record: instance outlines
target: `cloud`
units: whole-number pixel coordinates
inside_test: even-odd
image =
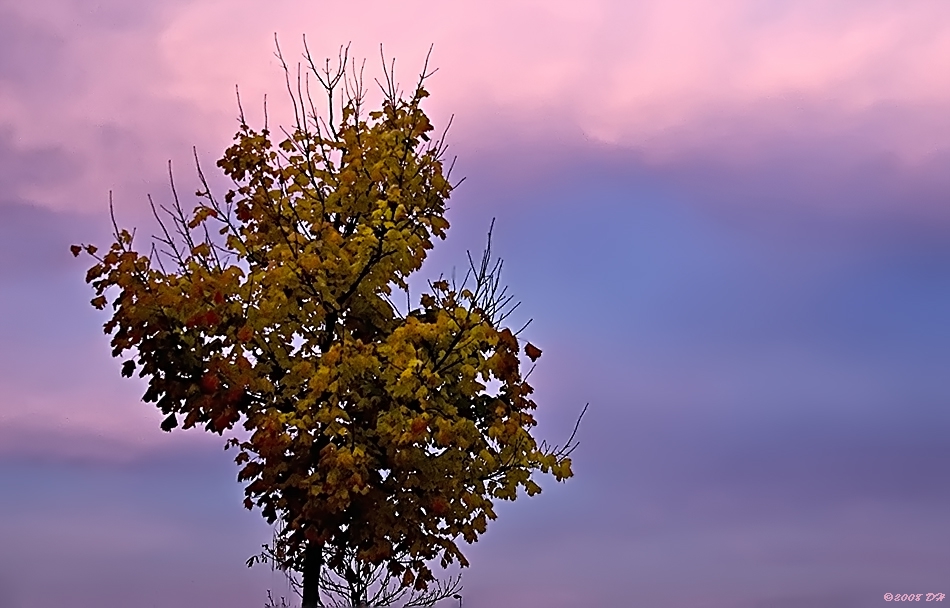
[[[64,40],[52,31],[26,19],[15,11],[5,7],[3,2],[0,6],[0,79],[6,86],[25,87],[39,86],[50,75],[48,71],[35,69],[40,66],[55,70],[63,61]]]
[[[0,182],[12,198],[1,207],[0,274],[18,279],[16,296],[3,304],[8,324],[0,329],[20,346],[9,349],[8,394],[27,397],[26,377],[42,386],[23,411],[35,418],[55,414],[66,395],[42,384],[40,348],[55,349],[55,337],[107,350],[92,338],[102,319],[67,312],[66,305],[88,308],[86,287],[51,279],[41,289],[61,295],[52,303],[31,303],[29,277],[67,266],[65,246],[88,239],[78,227],[109,227],[100,211],[83,226],[77,214],[103,210],[109,189],[115,189],[120,224],[138,226],[147,215],[145,192],[167,197],[165,159],[174,157],[183,194],[191,190],[190,147],[197,144],[207,165],[227,144],[235,125],[233,87],[239,83],[249,119],[262,122],[261,99],[266,91],[273,121],[289,116],[279,64],[273,56],[273,33],[279,31],[287,58],[295,60],[305,23],[314,58],[333,56],[351,38],[353,57],[368,57],[367,83],[371,88],[379,42],[397,62],[398,78],[408,87],[434,41],[431,110],[443,125],[452,111],[458,115],[450,137],[469,182],[452,203],[465,219],[503,212],[540,265],[525,277],[567,337],[573,317],[557,318],[560,309],[603,294],[601,269],[620,259],[640,274],[611,284],[604,314],[634,307],[647,322],[620,324],[613,331],[672,344],[651,395],[687,390],[671,365],[697,334],[708,341],[690,346],[697,360],[732,339],[753,350],[787,339],[790,326],[845,343],[887,326],[882,307],[854,316],[859,297],[842,294],[836,308],[808,301],[882,243],[931,243],[946,236],[937,219],[947,214],[949,123],[941,109],[950,96],[950,72],[941,69],[950,33],[945,5],[931,2],[897,5],[879,2],[769,4],[740,0],[708,4],[660,2],[401,4],[366,3],[348,8],[278,0],[264,10],[252,3],[209,0],[151,6],[47,0],[35,6],[4,4],[3,13],[22,31],[2,43],[16,59],[0,65],[12,91],[0,94]],[[79,365],[61,367],[62,386],[94,393],[68,431],[115,435],[147,424],[118,415],[119,390],[83,378],[94,361],[84,347],[66,353]],[[758,353],[766,374],[808,358],[800,352]],[[561,272],[573,272],[583,290],[562,294],[543,291]],[[888,291],[884,281],[857,289],[865,298]],[[712,383],[692,390],[716,390],[714,373],[697,368],[696,377]],[[728,362],[734,374],[748,352]],[[13,322],[34,312],[42,322]],[[486,223],[470,223],[481,239]],[[581,242],[578,252],[555,244]]]
[[[943,3],[844,2],[832,6],[813,0],[787,5],[740,0],[701,4],[690,2],[497,2],[438,4],[410,1],[397,6],[370,2],[341,6],[280,0],[263,9],[249,0],[162,3],[161,7],[60,0],[48,0],[28,6],[6,3],[5,14],[19,32],[6,38],[8,60],[0,69],[15,86],[0,96],[0,119],[25,147],[63,149],[84,171],[64,185],[31,180],[30,199],[55,208],[91,209],[103,202],[107,189],[116,190],[118,200],[144,204],[144,192],[162,193],[165,160],[187,168],[192,144],[214,159],[235,131],[234,85],[240,85],[249,119],[263,122],[262,99],[266,92],[273,122],[290,122],[282,75],[273,53],[273,34],[278,32],[291,65],[301,50],[299,36],[306,33],[314,58],[335,57],[341,46],[352,40],[351,56],[368,58],[366,82],[372,93],[380,42],[388,57],[398,57],[397,76],[405,88],[413,82],[430,43],[434,43],[431,111],[441,126],[456,113],[452,139],[469,156],[503,156],[513,140],[536,143],[521,165],[543,162],[541,150],[558,141],[577,147],[589,140],[636,151],[651,167],[704,162],[725,177],[756,164],[777,148],[840,153],[827,172],[886,160],[896,166],[925,172],[932,182],[935,162],[950,148],[950,122],[944,109],[950,97],[950,9]],[[788,180],[810,180],[793,173]]]
[[[218,103],[233,82],[260,92],[273,77],[269,70],[272,31],[284,35],[286,46],[298,51],[299,22],[311,10],[320,14],[320,32],[308,32],[314,57],[335,56],[338,45],[352,39],[354,55],[369,58],[374,74],[378,43],[385,43],[387,55],[398,57],[407,84],[430,41],[435,43],[435,62],[443,71],[431,82],[439,95],[432,100],[440,115],[456,111],[465,136],[475,135],[500,109],[513,115],[496,131],[530,129],[533,135],[574,124],[592,138],[613,143],[677,147],[679,138],[700,139],[710,135],[704,118],[729,114],[736,121],[761,104],[787,100],[788,108],[774,108],[767,121],[760,118],[751,127],[758,131],[768,122],[770,135],[801,126],[793,112],[797,105],[821,106],[833,134],[837,116],[862,113],[881,104],[939,107],[950,95],[950,79],[946,78],[948,35],[945,4],[892,5],[851,2],[831,8],[821,2],[805,2],[781,9],[743,0],[698,5],[693,2],[496,3],[437,6],[412,2],[390,9],[373,5],[352,28],[350,10],[279,3],[266,16],[247,11],[223,11],[219,2],[194,3],[171,22],[161,41],[178,60],[171,85],[179,94],[200,103]],[[937,135],[898,142],[901,154],[926,154],[937,136],[945,146],[948,132],[945,124]],[[341,41],[326,32],[348,32]]]
[[[10,127],[0,128],[0,184],[3,188],[0,200],[0,204],[21,202],[30,186],[42,182],[59,185],[67,182],[78,173],[79,169],[75,160],[67,155],[62,148],[53,145],[30,147],[21,146]]]
[[[108,217],[101,215],[91,217],[69,212],[55,212],[45,208],[24,203],[0,203],[0,279],[5,282],[9,296],[33,293],[33,297],[38,297],[44,280],[53,280],[67,274],[81,277],[86,266],[85,260],[77,260],[69,253],[70,244],[98,240],[108,232]]]
[[[0,132],[20,150],[56,151],[54,159],[31,158],[36,169],[18,177],[20,198],[47,207],[77,211],[101,210],[111,190],[115,190],[117,201],[133,200],[144,201],[144,193],[166,188],[165,163],[169,157],[189,161],[191,146],[202,142],[200,116],[163,94],[162,60],[153,44],[178,2],[162,3],[160,8],[113,2],[88,2],[84,0],[45,0],[29,4],[3,2],[4,26],[16,31],[4,41],[0,78],[6,80],[0,94]],[[49,160],[65,162],[72,170],[49,175],[58,166]]]

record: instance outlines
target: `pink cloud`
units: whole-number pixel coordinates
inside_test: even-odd
[[[874,2],[768,4],[747,0],[700,3],[676,0],[633,3],[616,1],[569,2],[391,3],[365,1],[343,5],[281,1],[263,5],[249,0],[176,3],[133,19],[106,23],[65,0],[46,0],[41,4],[17,7],[20,16],[63,40],[56,68],[44,89],[14,88],[0,94],[0,123],[15,126],[18,139],[28,147],[59,146],[82,158],[86,169],[67,186],[35,183],[28,194],[52,207],[100,208],[110,187],[127,200],[162,190],[164,160],[174,158],[184,167],[193,144],[212,158],[228,143],[235,127],[234,84],[240,84],[249,118],[261,121],[261,97],[268,92],[272,117],[287,123],[288,114],[281,73],[273,54],[273,33],[280,33],[287,57],[294,61],[301,49],[299,35],[306,33],[315,57],[335,56],[340,45],[352,40],[352,56],[367,57],[367,81],[378,74],[378,45],[383,42],[388,57],[398,57],[397,75],[409,87],[431,43],[435,44],[433,62],[441,71],[431,82],[430,109],[440,125],[456,113],[454,140],[501,151],[506,138],[517,136],[538,142],[557,137],[590,139],[642,150],[645,156],[662,163],[701,148],[718,157],[754,155],[775,140],[805,132],[823,137],[848,137],[857,122],[874,144],[854,154],[888,152],[915,164],[950,146],[950,122],[942,118],[950,92],[950,6],[940,2],[894,3]],[[880,127],[861,119],[883,106],[897,108],[898,122]]]
[[[471,131],[480,131],[498,107],[522,121],[542,112],[541,130],[577,126],[589,136],[613,143],[638,144],[668,137],[668,130],[702,130],[705,117],[725,111],[742,116],[750,109],[782,99],[823,106],[835,121],[840,114],[858,114],[879,104],[932,107],[950,98],[950,24],[950,10],[943,4],[928,3],[898,6],[858,2],[832,9],[820,2],[796,3],[792,9],[767,8],[748,0],[712,3],[685,2],[499,3],[442,4],[400,3],[399,7],[365,2],[365,11],[284,3],[264,14],[251,10],[224,10],[221,3],[195,3],[171,22],[160,40],[174,69],[170,90],[213,113],[231,95],[230,85],[237,82],[256,94],[273,88],[272,32],[282,33],[287,49],[299,50],[300,23],[319,23],[309,38],[316,57],[334,55],[340,43],[352,39],[354,54],[369,57],[373,69],[379,42],[385,43],[387,55],[398,57],[405,83],[418,67],[430,41],[436,44],[434,61],[444,71],[432,83],[438,94],[431,100],[441,115],[456,111]],[[935,142],[899,139],[893,143],[907,154],[927,153]],[[780,130],[791,117],[781,112],[772,117]],[[950,131],[942,129],[939,143],[946,145]]]
[[[145,213],[145,192],[166,196],[165,159],[175,158],[183,194],[193,190],[189,148],[196,144],[208,169],[236,129],[233,85],[240,84],[249,120],[262,122],[260,99],[268,92],[272,121],[289,117],[280,68],[273,54],[273,32],[280,33],[287,58],[294,62],[301,49],[299,35],[306,32],[314,57],[335,56],[340,44],[352,40],[352,56],[367,57],[367,85],[378,75],[378,43],[397,61],[397,77],[409,87],[434,42],[431,110],[438,124],[457,114],[452,141],[483,170],[500,157],[502,183],[518,173],[545,171],[571,161],[564,154],[585,155],[589,162],[625,162],[681,171],[671,181],[695,179],[706,199],[760,201],[779,196],[862,211],[879,200],[844,193],[872,172],[872,195],[913,182],[918,187],[893,196],[919,208],[942,205],[945,182],[938,161],[950,148],[950,68],[950,5],[934,2],[895,4],[879,2],[823,3],[812,0],[782,7],[744,0],[716,2],[606,2],[358,3],[356,8],[283,0],[266,6],[244,0],[171,3],[156,11],[112,7],[109,19],[66,0],[45,0],[7,10],[39,32],[36,39],[59,41],[31,69],[45,77],[25,80],[19,64],[10,86],[0,87],[0,131],[9,142],[7,156],[69,168],[75,160],[79,169],[58,169],[57,178],[24,180],[17,171],[15,194],[48,207],[101,211],[109,189],[115,189],[120,223],[136,225]],[[0,416],[0,431],[12,439],[41,434],[53,417],[61,427],[49,436],[98,436],[121,443],[132,432],[150,447],[165,439],[156,429],[158,412],[138,402],[140,392],[103,381],[77,383],[60,392],[15,384],[1,387],[19,403],[17,418]],[[63,404],[80,392],[85,401],[67,416]],[[764,162],[783,169],[784,173],[761,171]]]
[[[60,386],[38,385],[29,382],[21,384],[11,379],[0,379],[0,393],[4,396],[0,408],[0,457],[14,455],[26,456],[36,459],[124,462],[133,460],[145,453],[215,444],[223,447],[223,440],[200,430],[185,432],[165,433],[160,430],[161,412],[151,404],[141,403],[141,383],[121,378],[108,366],[100,373],[87,372],[87,381],[62,382]]]

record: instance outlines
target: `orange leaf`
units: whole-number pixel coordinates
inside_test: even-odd
[[[201,379],[200,383],[201,389],[204,394],[210,394],[216,392],[220,386],[220,383],[217,375],[211,372],[207,372]]]
[[[434,499],[432,503],[432,509],[435,514],[439,516],[444,515],[449,509],[449,505],[443,498],[439,497]]]
[[[530,358],[532,362],[536,361],[541,355],[542,351],[531,343],[527,343],[525,347],[525,354]]]

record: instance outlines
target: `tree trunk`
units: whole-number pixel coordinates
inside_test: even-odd
[[[359,573],[351,567],[347,567],[346,577],[348,584],[351,606],[358,607],[366,606],[365,595],[361,587]],[[357,567],[359,570],[359,565]]]
[[[304,555],[302,608],[317,608],[322,606],[320,595],[320,579],[323,562],[323,546],[309,541],[308,540]]]

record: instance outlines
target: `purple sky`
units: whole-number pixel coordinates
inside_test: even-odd
[[[884,593],[950,593],[950,56],[950,4],[943,2],[716,0],[631,0],[323,3],[318,0],[172,0],[156,4],[115,0],[0,1],[0,608],[261,607],[268,589],[287,595],[281,576],[243,563],[271,534],[260,514],[243,509],[235,465],[217,437],[159,431],[160,412],[141,403],[142,384],[121,378],[83,278],[87,263],[68,255],[72,242],[108,243],[107,192],[113,190],[120,224],[151,232],[145,194],[167,201],[166,162],[172,158],[183,193],[193,189],[192,145],[209,171],[236,129],[234,85],[239,84],[249,120],[259,124],[266,92],[271,123],[289,122],[281,72],[272,54],[275,31],[288,57],[298,57],[304,33],[315,57],[333,56],[345,42],[376,77],[380,42],[407,87],[434,42],[428,111],[439,128],[456,115],[449,142],[465,181],[451,201],[452,230],[424,268],[428,277],[463,266],[465,249],[480,251],[491,218],[496,216],[495,251],[505,259],[506,281],[522,304],[512,323],[534,318],[527,336],[545,352],[533,376],[542,438],[563,442],[579,409],[590,402],[575,460],[575,478],[563,485],[543,480],[543,495],[503,504],[482,540],[465,550],[472,564],[463,581],[466,608],[567,608],[585,606],[648,606],[652,608],[862,608],[884,604]]]

